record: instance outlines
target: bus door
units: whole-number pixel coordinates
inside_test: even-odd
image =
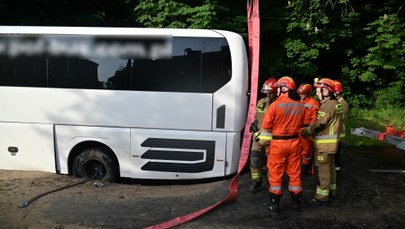
[[[145,104],[137,109],[143,111],[144,116],[138,113],[137,119],[139,128],[131,128],[131,169],[133,178],[158,179],[194,179],[220,176],[224,176],[226,139],[226,132],[212,131],[212,122],[216,122],[212,116],[213,106],[213,96],[209,93],[164,93],[164,96],[160,95],[161,99],[152,101],[161,101],[157,107],[155,103]],[[147,93],[150,98],[153,93]]]
[[[53,143],[53,124],[33,124],[11,123],[0,123],[0,169],[21,170],[33,170],[55,172],[54,144]]]

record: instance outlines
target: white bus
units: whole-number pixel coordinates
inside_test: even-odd
[[[120,178],[184,180],[229,176],[237,171],[243,129],[247,111],[248,70],[246,47],[241,36],[233,32],[216,30],[128,28],[5,26],[0,26],[0,169],[15,170],[40,170],[86,178],[115,181]]]

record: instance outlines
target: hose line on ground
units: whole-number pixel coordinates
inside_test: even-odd
[[[29,206],[29,204],[42,197],[43,196],[47,195],[54,192],[58,191],[75,186],[81,184],[85,183],[86,182],[90,180],[82,180],[84,181],[80,181],[80,182],[67,185],[60,188],[55,189],[41,194],[33,198],[28,201],[24,202],[19,205],[20,208],[24,208],[28,206]]]

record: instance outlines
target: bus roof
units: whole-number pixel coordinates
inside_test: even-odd
[[[217,30],[203,29],[186,29],[164,28],[144,28],[122,27],[71,27],[49,26],[0,26],[0,34],[33,34],[38,35],[38,34],[71,35],[152,35],[150,36],[159,35],[176,36],[199,37],[223,37],[222,33],[226,31]]]

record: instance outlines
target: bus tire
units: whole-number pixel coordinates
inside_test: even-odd
[[[114,160],[107,154],[105,149],[101,148],[92,148],[84,151],[77,156],[74,161],[72,170],[74,176],[92,180],[97,179],[102,181],[106,181],[113,182],[117,181],[119,177],[118,173],[118,167]]]

